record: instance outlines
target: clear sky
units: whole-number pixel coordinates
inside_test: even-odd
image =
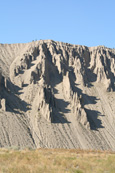
[[[115,0],[0,0],[0,43],[20,43],[31,42],[32,40],[47,39],[51,39],[57,41],[61,41],[70,43],[75,44],[90,46],[104,45],[111,48],[115,47]]]

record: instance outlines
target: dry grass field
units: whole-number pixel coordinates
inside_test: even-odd
[[[72,149],[68,150],[64,149],[40,149],[34,150],[26,149],[22,150],[6,149],[0,149],[0,173],[64,173],[68,172],[73,173],[115,173],[115,153],[106,151],[98,151],[78,150]]]

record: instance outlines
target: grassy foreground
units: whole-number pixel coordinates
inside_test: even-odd
[[[67,172],[74,173],[115,173],[115,153],[104,151],[105,152],[99,151],[89,151],[70,149],[71,150],[61,149],[43,149],[31,150],[27,149],[23,150],[16,150],[0,149],[0,173],[51,173],[63,173]]]

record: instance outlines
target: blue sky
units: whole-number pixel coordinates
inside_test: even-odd
[[[115,0],[16,0],[0,0],[0,43],[20,43],[31,42],[32,40],[47,39],[51,39],[57,41],[61,41],[70,43],[75,44],[90,46],[104,45],[111,48],[115,47]]]

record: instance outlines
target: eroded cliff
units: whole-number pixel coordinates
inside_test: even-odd
[[[0,76],[1,114],[0,115],[2,132],[0,138],[0,146],[11,146],[15,145],[21,147],[25,146],[36,147],[61,148],[80,148],[87,149],[85,148],[98,149],[110,149],[115,150],[115,132],[114,128],[115,122],[115,110],[114,106],[115,102],[115,51],[111,49],[101,46],[89,48],[84,46],[74,45],[66,43],[57,42],[50,40],[40,40],[32,43],[15,45],[1,45],[0,50],[4,47],[4,54],[1,50],[1,60],[6,55],[6,59],[4,59],[4,68],[7,68],[5,73],[1,62],[0,66],[3,72]],[[9,59],[6,52],[11,52]],[[7,123],[7,128],[5,124],[5,123]],[[13,121],[15,117],[15,121]]]

